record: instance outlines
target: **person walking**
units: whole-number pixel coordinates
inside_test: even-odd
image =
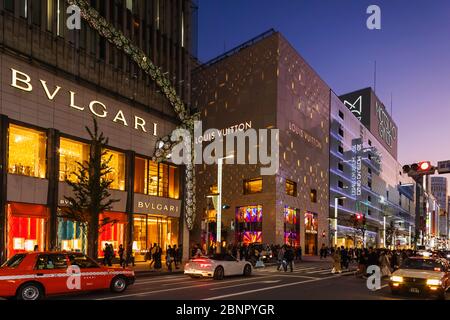
[[[390,266],[390,262],[388,256],[385,251],[382,251],[380,255],[379,261],[381,272],[381,277],[389,277],[391,274]]]
[[[121,267],[124,267],[125,263],[124,262],[125,258],[124,253],[125,251],[122,243],[121,245],[120,243],[118,251],[119,259],[119,263]]]
[[[166,263],[169,272],[172,272],[172,264],[174,260],[174,257],[173,250],[170,245],[169,245],[166,251]]]
[[[159,271],[162,267],[162,260],[161,262],[162,255],[162,251],[158,244],[157,244],[155,249],[154,258],[155,263],[154,265],[154,269]]]
[[[342,272],[341,267],[341,250],[340,252],[339,248],[335,248],[333,255],[333,267],[331,273],[340,273]]]
[[[285,251],[284,255],[284,259],[286,262],[286,264],[284,266],[284,271],[287,272],[287,269],[289,265],[290,271],[291,272],[293,272],[293,266],[294,254],[293,249],[292,247],[288,247]]]
[[[132,246],[132,244],[130,244],[127,246],[126,253],[126,264],[127,266],[131,263],[134,268],[135,265],[135,261]]]
[[[277,271],[279,271],[282,266],[284,270],[283,262],[285,253],[285,248],[283,247],[285,246],[281,247],[278,251],[277,259],[278,263]]]

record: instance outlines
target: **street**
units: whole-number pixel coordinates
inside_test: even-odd
[[[56,297],[51,299],[98,300],[318,300],[378,300],[427,299],[427,297],[415,296],[392,296],[386,281],[382,281],[382,289],[373,292],[367,289],[365,279],[355,277],[352,271],[338,275],[331,274],[331,268],[329,262],[301,262],[294,266],[294,272],[277,271],[275,265],[254,271],[252,276],[248,278],[242,277],[229,277],[222,281],[215,281],[211,279],[192,279],[182,274],[177,274],[161,276],[138,276],[134,285],[129,287],[123,294],[116,295],[106,291]]]

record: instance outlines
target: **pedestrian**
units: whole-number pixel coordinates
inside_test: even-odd
[[[284,259],[286,262],[284,265],[284,271],[287,272],[287,269],[289,265],[290,271],[291,272],[293,272],[293,266],[294,254],[293,249],[292,247],[288,247],[285,251],[284,255]]]
[[[339,248],[337,248],[334,250],[333,257],[333,267],[331,273],[341,273],[341,254]]]
[[[390,262],[388,257],[385,251],[382,251],[380,255],[380,259],[379,261],[381,272],[381,277],[389,277],[391,274],[390,266]]]
[[[360,250],[359,252],[358,261],[358,265],[357,276],[364,277],[364,276],[366,272],[367,259],[366,254],[364,250]]]
[[[127,267],[130,262],[134,268],[135,264],[135,261],[132,246],[132,244],[130,244],[127,246],[126,253],[126,263]]]
[[[178,251],[176,255],[177,261],[178,259],[178,264],[180,265],[182,264],[183,250],[183,246],[181,243],[178,247]]]
[[[157,244],[155,249],[154,258],[155,262],[154,266],[155,270],[160,270],[162,267],[161,256],[162,258],[162,251],[159,245]]]
[[[125,264],[125,260],[126,256],[124,255],[125,251],[124,246],[123,248],[123,244],[120,244],[119,247],[118,251],[119,259],[119,263],[121,267],[123,266],[124,268]]]
[[[169,272],[172,272],[172,264],[174,260],[174,257],[173,250],[170,245],[169,245],[166,251],[166,263]]]
[[[285,253],[285,249],[284,246],[278,250],[277,261],[278,259],[278,265],[277,270],[279,271],[282,266],[284,270],[284,266],[283,262]]]

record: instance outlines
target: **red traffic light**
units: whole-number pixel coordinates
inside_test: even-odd
[[[362,214],[358,214],[360,213],[356,214],[356,218],[357,220],[361,220],[363,218]]]
[[[418,166],[420,171],[427,171],[431,169],[431,163],[428,161],[423,161],[425,162],[420,162]]]

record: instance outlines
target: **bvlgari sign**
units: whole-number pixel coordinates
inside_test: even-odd
[[[92,115],[99,118],[109,118],[113,122],[126,127],[130,126],[137,130],[157,136],[158,134],[158,123],[147,123],[146,120],[141,117],[134,115],[127,115],[120,109],[112,114],[111,115],[106,104],[100,101],[94,100],[90,101],[87,105],[81,105],[77,100],[76,92],[69,89],[66,92],[61,86],[57,85],[49,86],[45,80],[39,79],[40,86],[48,100],[53,101],[57,95],[65,95],[67,98],[67,105],[71,110],[82,111],[89,110]],[[11,86],[22,91],[31,93],[35,88],[36,84],[32,82],[31,77],[27,74],[11,67]]]
[[[172,217],[180,217],[181,204],[181,200],[177,200],[173,199],[159,197],[149,196],[141,194],[134,194],[134,213],[161,215],[164,215]]]

